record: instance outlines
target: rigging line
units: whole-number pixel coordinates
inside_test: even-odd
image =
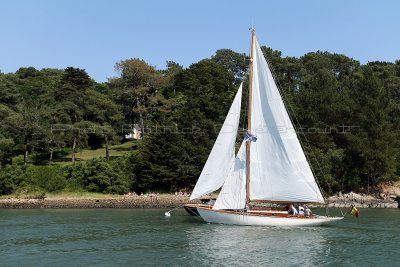
[[[169,213],[177,209],[181,208],[186,204],[183,204],[170,210],[164,213],[164,214],[166,217],[170,217],[172,215]]]
[[[247,87],[247,91],[246,93],[247,99],[245,99],[245,117],[243,118],[245,122],[243,125],[243,127],[244,131],[248,130],[251,131],[251,129],[247,129],[248,127],[247,128],[249,118],[248,116],[250,105],[249,107],[250,99],[250,92],[249,94],[250,89],[250,85],[251,81],[249,80],[253,77],[250,77],[250,75],[252,64],[252,59],[251,54],[253,43],[252,38],[250,38],[249,43],[249,52],[248,50],[249,55],[248,59],[249,63],[248,67],[247,84],[246,89]],[[251,28],[248,29],[251,31],[255,30],[254,29],[253,24]],[[247,122],[247,126],[246,123],[246,121]]]
[[[308,147],[310,148],[310,152],[312,155],[316,160],[317,166],[323,177],[328,187],[330,193],[332,194],[332,190],[321,167],[317,158],[313,152],[312,151],[310,143],[307,138],[295,113],[293,108],[290,103],[291,102],[284,98],[286,98],[283,93],[281,84],[280,83],[270,61],[267,57],[264,56],[271,71],[273,78],[277,85],[278,90],[282,98],[282,100],[286,100],[287,101],[283,101],[284,106],[289,108],[292,113],[292,115],[288,111],[289,118],[293,125],[297,125],[300,130],[300,133],[303,135]],[[310,160],[307,154],[308,153],[304,153],[309,164],[311,170],[315,177],[316,177],[316,173],[313,167],[310,163]],[[317,178],[316,180],[315,178],[317,185],[321,191],[324,191],[320,185]],[[304,151],[304,145],[300,137],[298,139]],[[296,123],[294,123],[293,116],[296,121]],[[324,195],[323,197],[325,202],[326,202]]]
[[[248,114],[247,109],[248,111],[248,96],[246,99],[246,97],[242,97],[242,102],[244,101],[245,102],[243,106],[242,104],[242,108],[244,105],[244,115],[242,119],[241,131],[243,132],[243,135],[246,128],[246,119]],[[247,85],[247,90],[245,95],[247,96],[248,94],[248,87]],[[244,95],[244,93],[242,90],[242,96]]]
[[[247,97],[242,97],[242,104],[244,100],[244,105],[241,105],[241,107],[244,107],[244,113],[242,119],[241,131],[244,133],[246,130],[247,129],[246,120],[248,117],[248,113],[249,101],[248,97],[249,93],[250,71],[250,66],[247,70],[247,76],[243,77],[242,84],[243,82],[243,87],[245,88],[242,92],[242,96],[246,96]],[[250,55],[248,58],[245,54],[243,60],[245,63],[248,59],[250,62],[251,58],[251,40],[250,39],[250,43],[249,48],[250,46],[249,55]],[[245,86],[245,82],[247,81],[247,86]]]

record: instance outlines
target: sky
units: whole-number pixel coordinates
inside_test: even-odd
[[[0,71],[4,73],[14,72],[21,67],[50,68],[63,69],[70,66],[85,69],[92,78],[98,82],[105,82],[109,78],[119,76],[114,67],[117,62],[131,58],[140,58],[158,69],[165,69],[167,60],[172,60],[186,67],[202,59],[211,57],[218,49],[227,48],[242,53],[248,53],[250,46],[250,27],[254,27],[260,44],[282,51],[282,55],[299,57],[309,52],[322,51],[344,54],[359,61],[363,64],[369,61],[388,61],[393,62],[400,59],[400,1],[393,0],[212,0],[38,0],[0,0]]]

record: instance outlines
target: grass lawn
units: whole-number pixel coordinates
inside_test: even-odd
[[[100,148],[95,150],[89,149],[84,149],[76,153],[76,159],[79,163],[79,161],[84,161],[89,160],[96,157],[105,157],[106,152],[105,148]],[[132,150],[133,141],[129,141],[127,142],[122,144],[110,146],[109,148],[110,158],[113,158],[122,156]],[[59,164],[62,165],[71,163],[72,154],[69,154],[64,157],[55,161],[55,164]]]

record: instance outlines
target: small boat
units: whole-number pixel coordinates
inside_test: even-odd
[[[259,201],[286,204],[304,204],[315,203],[326,204],[321,191],[310,166],[272,74],[255,35],[256,31],[252,30],[252,38],[249,83],[249,101],[247,115],[247,131],[238,151],[235,156],[235,146],[241,110],[242,83],[239,88],[206,163],[191,195],[190,200],[198,199],[221,188],[219,195],[213,205],[199,204],[186,204],[185,209],[192,215],[199,216],[206,222],[222,224],[275,226],[313,226],[327,224],[343,219],[343,217],[334,217],[314,215],[307,216],[291,215],[287,210],[263,210],[250,205],[250,201]]]

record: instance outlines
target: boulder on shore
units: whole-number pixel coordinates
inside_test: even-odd
[[[340,192],[337,194],[332,196],[327,199],[328,205],[330,207],[350,207],[353,205],[357,207],[366,208],[398,208],[398,203],[396,199],[390,198],[377,198],[371,195],[364,194],[352,192],[344,194]]]

